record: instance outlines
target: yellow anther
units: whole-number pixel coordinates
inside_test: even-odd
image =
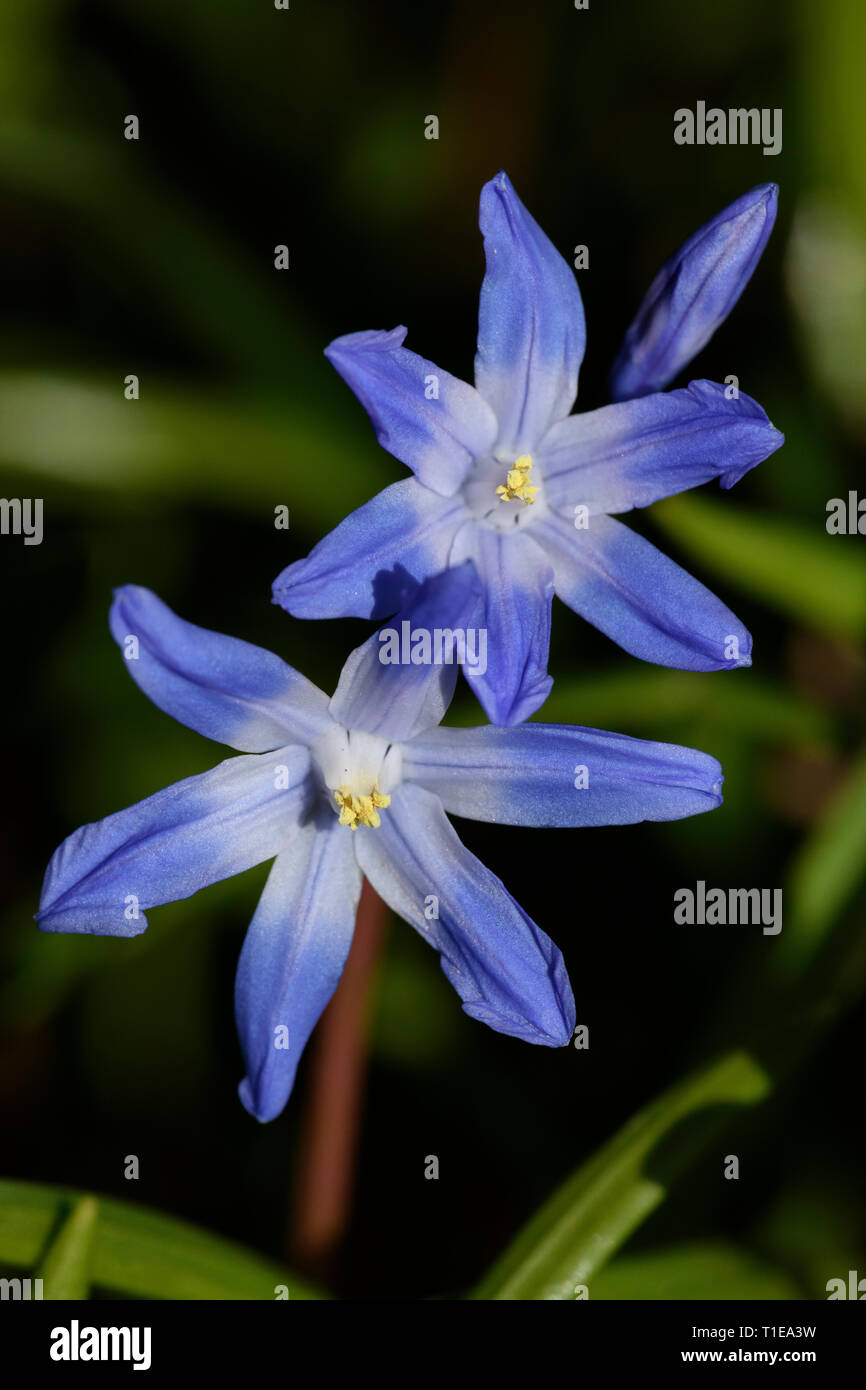
[[[334,792],[335,803],[340,807],[339,823],[354,831],[361,825],[377,829],[381,823],[377,808],[385,808],[390,805],[390,797],[379,792],[375,784],[367,795],[352,792],[345,785]]]
[[[507,474],[505,485],[501,485],[496,488],[496,492],[501,501],[520,500],[529,505],[534,502],[538,487],[531,484],[529,480],[532,467],[532,458],[528,455],[523,455],[516,459]]]

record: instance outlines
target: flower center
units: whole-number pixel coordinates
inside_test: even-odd
[[[522,455],[515,460],[506,477],[506,485],[496,486],[496,493],[499,497],[501,502],[519,500],[528,505],[534,504],[535,496],[539,489],[530,483],[530,478],[533,462],[530,455]]]
[[[478,459],[467,478],[462,491],[464,501],[476,521],[500,533],[513,534],[515,530],[530,524],[547,510],[544,498],[543,477],[538,476],[537,467],[532,455],[524,454],[512,459],[504,453],[499,455],[486,455]]]
[[[378,828],[382,822],[378,810],[388,808],[391,798],[390,793],[402,780],[402,757],[401,748],[382,737],[359,730],[350,730],[334,722],[312,748],[314,762],[331,805],[341,824],[355,831],[360,826]]]
[[[353,831],[361,825],[377,828],[382,823],[377,808],[387,808],[390,804],[391,796],[382,794],[374,783],[368,795],[352,792],[348,786],[339,788],[333,792],[335,803],[340,807],[339,824],[348,826]]]

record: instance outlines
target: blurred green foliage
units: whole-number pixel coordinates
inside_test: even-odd
[[[747,1054],[729,1056],[678,1086],[631,1120],[624,1130],[598,1152],[546,1203],[482,1282],[475,1296],[486,1299],[523,1300],[576,1298],[576,1288],[594,1288],[594,1276],[628,1236],[657,1207],[689,1155],[694,1142],[675,1132],[709,1107],[754,1104],[766,1097],[771,1081]],[[662,1156],[665,1140],[668,1144],[667,1156]]]
[[[271,579],[365,497],[404,473],[376,444],[364,414],[321,356],[336,333],[408,322],[410,345],[457,374],[470,375],[482,258],[475,223],[478,187],[503,165],[557,246],[590,245],[582,286],[589,330],[580,408],[600,406],[617,342],[658,264],[700,222],[750,185],[775,177],[782,189],[778,229],[740,304],[697,361],[693,373],[721,380],[733,370],[789,441],[729,494],[687,495],[630,518],[735,607],[755,635],[753,669],[709,677],[642,667],[557,606],[551,662],[556,684],[541,717],[702,746],[724,762],[726,803],[716,814],[671,825],[549,834],[461,824],[460,832],[564,950],[591,1049],[547,1053],[491,1034],[462,1015],[425,944],[395,922],[377,984],[354,1215],[333,1285],[340,1295],[394,1296],[391,1272],[413,1248],[414,1294],[461,1294],[496,1260],[484,1289],[553,1297],[586,1270],[592,1298],[823,1297],[826,1279],[866,1261],[866,1212],[854,1085],[863,1029],[865,556],[863,539],[825,533],[826,501],[862,485],[866,344],[866,154],[860,58],[866,18],[859,0],[591,5],[442,5],[435,10],[297,2],[288,12],[225,0],[8,0],[0,10],[0,491],[45,497],[46,540],[36,549],[3,537],[7,827],[0,993],[0,1134],[5,1172],[37,1181],[0,1184],[0,1266],[46,1271],[61,1287],[146,1297],[269,1297],[279,1281],[304,1298],[297,1276],[280,1277],[307,1079],[278,1123],[255,1127],[234,1097],[240,1065],[230,1014],[233,964],[265,874],[262,869],[156,912],[145,936],[128,942],[40,937],[32,923],[44,862],[68,831],[217,761],[222,754],[148,705],[127,679],[105,628],[111,587],[147,583],[187,618],[273,648],[327,689],[367,624],[295,622],[268,604]],[[781,936],[673,926],[672,892],[693,881],[785,887]],[[671,141],[673,110],[698,100],[784,108],[784,152],[772,162],[751,148],[683,149]],[[735,1141],[678,1122],[713,1099],[749,1102]],[[218,1238],[129,1204],[122,1159],[142,1158],[135,1198],[221,1232]],[[738,1183],[720,1178],[729,1141],[743,1160]],[[140,114],[140,142],[121,138],[126,113]],[[423,140],[424,116],[440,114],[440,141]],[[290,245],[291,270],[274,271],[273,247]],[[423,1181],[425,1154],[440,1156],[440,1181]],[[452,721],[480,719],[462,691]],[[129,372],[141,377],[140,401],[122,396]],[[274,531],[276,506],[290,507],[291,531]],[[712,1089],[730,1065],[736,1097]]]
[[[129,1204],[32,1184],[0,1182],[0,1207],[4,1217],[0,1233],[0,1259],[5,1267],[28,1269],[36,1265],[36,1276],[44,1278],[44,1299],[84,1299],[92,1289],[95,1296],[179,1299],[274,1299],[280,1286],[288,1288],[290,1299],[308,1300],[323,1297],[305,1281],[281,1267],[196,1228]]]

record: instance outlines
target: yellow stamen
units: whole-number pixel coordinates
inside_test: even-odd
[[[496,488],[496,492],[501,501],[521,500],[527,505],[534,503],[538,487],[531,484],[529,480],[533,462],[530,455],[523,455],[516,459],[507,474],[505,486],[501,485]]]
[[[377,829],[381,823],[377,808],[385,808],[390,805],[390,797],[379,792],[376,783],[367,795],[354,793],[345,785],[334,792],[335,803],[340,807],[339,823],[354,831],[361,825]]]

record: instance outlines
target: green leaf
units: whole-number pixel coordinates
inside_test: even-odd
[[[682,1081],[633,1118],[610,1142],[577,1170],[528,1223],[474,1292],[473,1298],[500,1300],[573,1300],[576,1285],[587,1284],[640,1223],[664,1200],[671,1184],[715,1130],[721,1117],[718,1107],[755,1105],[767,1096],[772,1085],[767,1073],[746,1053],[736,1051]]]
[[[297,515],[305,527],[321,529],[334,524],[401,473],[360,429],[340,428],[327,412],[299,404],[290,413],[276,410],[270,400],[233,399],[224,392],[182,392],[153,381],[143,382],[140,401],[125,401],[121,376],[109,384],[105,378],[71,377],[10,370],[0,372],[0,417],[3,421],[0,461],[7,469],[24,471],[75,487],[100,487],[125,494],[139,492],[201,497],[258,512],[272,525],[275,505],[288,505],[292,525]]]
[[[801,970],[814,955],[866,872],[866,753],[864,749],[811,835],[804,842],[793,860],[786,900],[791,905],[785,926],[783,945],[786,964]]]
[[[860,76],[860,58],[866,38],[866,14],[861,0],[826,0],[819,8],[803,0],[796,17],[801,53],[799,62],[802,142],[799,161],[800,182],[788,253],[787,280],[790,296],[799,319],[801,349],[817,381],[829,394],[836,409],[836,438],[841,436],[840,424],[854,425],[862,435],[866,421],[862,366],[866,349],[866,159],[861,135],[866,119],[866,95]]]
[[[826,1299],[828,1280],[855,1268],[862,1268],[863,1257],[861,1224],[854,1214],[862,1211],[862,1185],[855,1168],[848,1170],[844,1159],[837,1155],[829,1170],[826,1151],[819,1150],[806,1160],[807,1168],[794,1173],[761,1216],[754,1236],[761,1249],[773,1261],[793,1270],[808,1296]]]
[[[712,673],[689,673],[650,668],[602,672],[591,678],[557,677],[547,701],[532,718],[539,722],[560,722],[646,734],[655,737],[686,722],[700,721],[702,727],[734,731],[739,739],[752,739],[770,746],[805,746],[812,748],[833,742],[833,723],[819,707],[752,672]],[[465,698],[450,708],[446,722],[463,726],[480,723],[479,708]]]
[[[735,730],[738,736],[772,744],[815,745],[830,740],[833,728],[824,711],[753,673],[689,673],[649,668],[645,671],[602,673],[594,679],[557,678],[549,699],[534,718],[542,721],[586,724],[596,727],[619,727],[624,723],[637,728],[656,729],[694,719],[722,728]]]
[[[800,321],[802,349],[812,368],[811,374],[829,393],[846,423],[856,423],[861,431],[866,421],[863,392],[863,362],[866,355],[866,234],[862,220],[854,213],[844,195],[835,195],[825,190],[801,196],[792,231],[789,258],[789,293]]]
[[[668,1300],[789,1300],[803,1297],[803,1292],[793,1278],[745,1250],[720,1242],[682,1244],[645,1253],[620,1256],[593,1279],[590,1296],[594,1301],[627,1300],[653,1301]]]
[[[861,638],[866,632],[866,553],[845,543],[850,538],[829,535],[824,528],[824,512],[809,526],[694,496],[675,496],[653,506],[652,518],[706,569],[722,577],[726,582],[752,594],[796,620],[844,637]]]
[[[90,1286],[137,1298],[188,1300],[274,1300],[277,1286],[287,1285],[290,1299],[313,1300],[327,1297],[287,1270],[238,1245],[183,1222],[136,1205],[100,1197],[92,1228],[89,1267]],[[0,1179],[0,1264],[29,1269],[55,1258],[57,1269],[68,1279],[81,1246],[84,1203],[94,1200],[76,1190]]]
[[[77,1201],[63,1223],[57,1236],[53,1239],[37,1272],[37,1276],[42,1278],[45,1286],[43,1296],[46,1300],[82,1300],[87,1298],[89,1293],[91,1255],[99,1208],[95,1198],[86,1195]]]

